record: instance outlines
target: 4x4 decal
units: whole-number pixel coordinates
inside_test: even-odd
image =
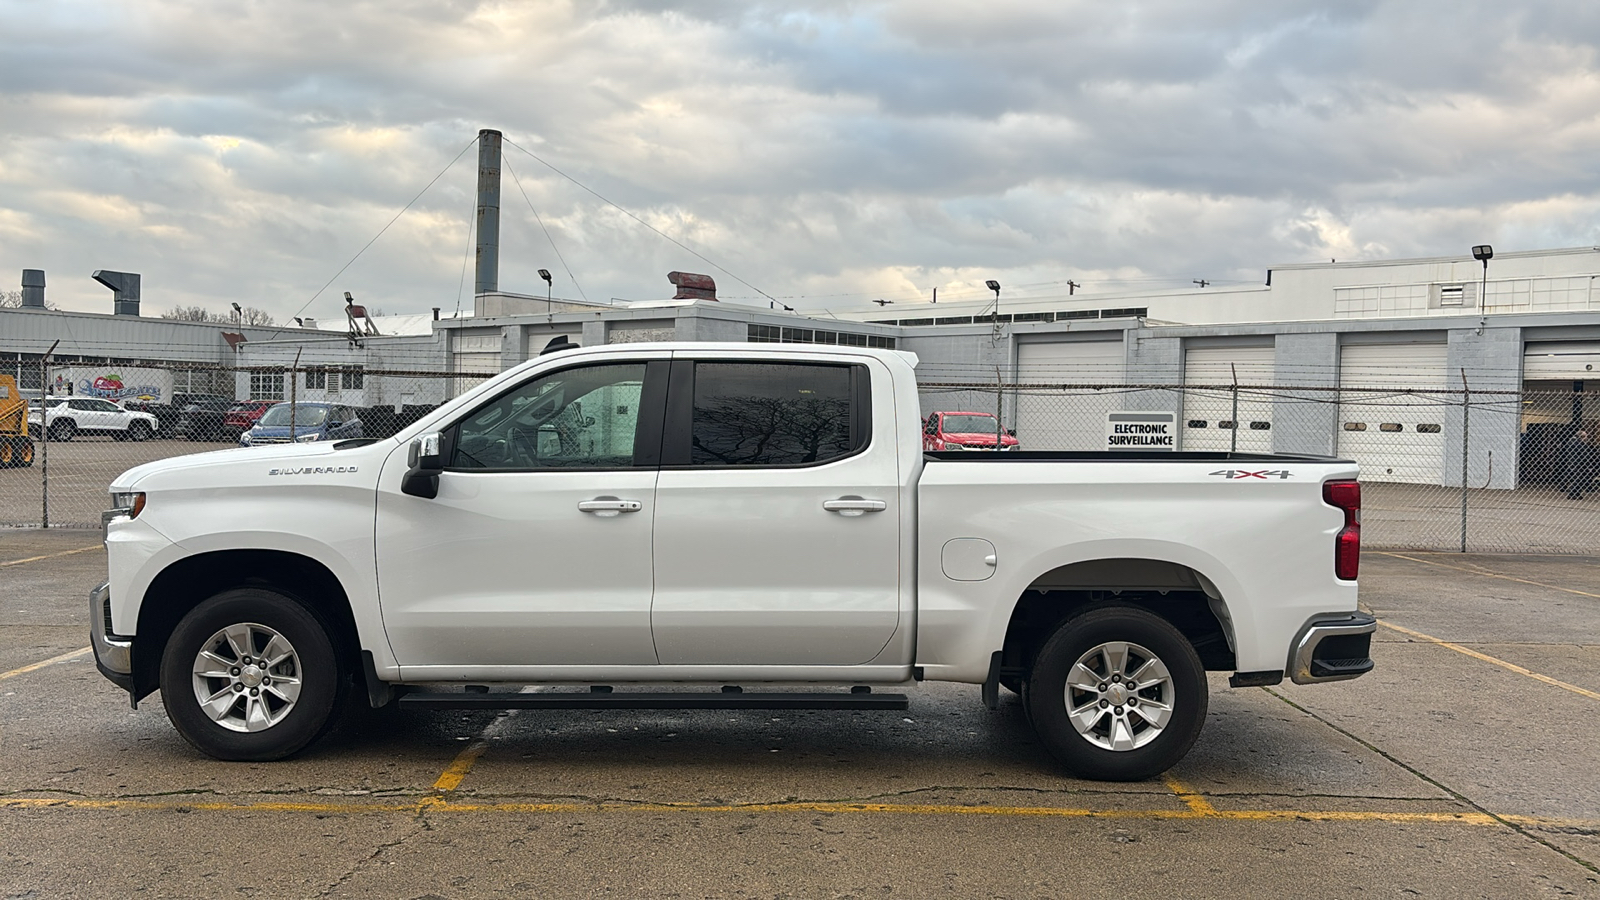
[[[1229,469],[1213,471],[1209,475],[1222,477],[1232,480],[1255,478],[1266,480],[1272,478],[1283,480],[1293,477],[1294,473],[1288,470],[1264,470],[1256,471]]]

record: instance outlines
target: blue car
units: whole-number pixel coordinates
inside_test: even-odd
[[[252,428],[242,433],[239,443],[243,446],[294,442],[301,443],[306,442],[360,438],[364,436],[362,422],[352,408],[341,405],[317,402],[279,403],[269,408]],[[291,437],[291,416],[293,421],[293,437]]]

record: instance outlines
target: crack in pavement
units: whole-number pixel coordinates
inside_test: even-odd
[[[1517,821],[1526,818],[1497,814],[1475,801],[1463,793],[1447,785],[1347,729],[1297,703],[1272,688],[1262,688],[1268,693],[1293,708],[1358,743],[1421,780],[1445,792],[1455,799],[1532,841],[1568,859],[1600,877],[1600,866],[1565,849],[1557,846],[1533,833],[1530,826]]]

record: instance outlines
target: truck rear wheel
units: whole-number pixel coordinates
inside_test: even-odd
[[[1178,762],[1190,750],[1204,724],[1208,702],[1204,669],[1192,645],[1171,623],[1145,610],[1127,606],[1102,607],[1066,620],[1043,646],[1030,674],[1024,699],[1036,732],[1049,751],[1073,774],[1094,780],[1129,781],[1154,777]]]
[[[294,599],[269,590],[248,588],[225,591],[201,603],[181,620],[168,641],[162,659],[160,684],[167,715],[179,732],[200,751],[219,759],[241,761],[271,761],[290,756],[316,740],[332,725],[347,682],[326,625],[316,613]]]

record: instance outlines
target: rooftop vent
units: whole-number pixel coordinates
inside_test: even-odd
[[[141,275],[134,273],[130,273],[107,270],[97,270],[92,273],[93,279],[114,292],[114,314],[118,315],[139,316],[140,288]]]
[[[21,304],[23,308],[30,308],[45,309],[45,298],[44,294],[46,283],[44,270],[34,269],[23,269],[21,282],[22,290],[22,297]]]
[[[677,287],[677,292],[672,299],[684,299],[717,301],[714,279],[706,275],[674,271],[667,274],[669,282]]]

